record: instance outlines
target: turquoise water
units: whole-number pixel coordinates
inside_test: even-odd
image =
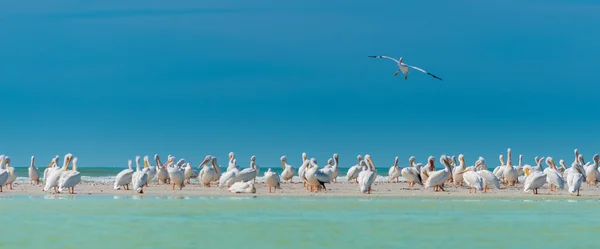
[[[475,248],[479,246],[491,248],[573,248],[590,248],[596,245],[595,236],[600,230],[600,226],[595,222],[600,218],[597,200],[505,200],[416,198],[410,199],[376,198],[254,198],[250,196],[222,197],[165,197],[148,195],[141,197],[86,196],[0,196],[0,223],[6,227],[0,235],[0,248],[83,248],[157,248],[393,248],[408,247],[431,248]]]

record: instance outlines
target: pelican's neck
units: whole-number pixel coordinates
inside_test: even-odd
[[[338,160],[337,156],[334,156],[333,159],[333,166],[331,167],[336,168],[338,167]]]
[[[286,162],[285,164],[285,160],[286,159],[282,160],[281,161],[282,170],[285,170]]]
[[[31,168],[35,168],[34,163],[35,158],[33,157],[31,157],[30,169]]]
[[[522,157],[524,156],[520,155],[519,156],[519,165],[517,166],[522,166]]]
[[[393,166],[396,168],[398,167],[398,162],[399,158],[397,157],[396,156],[395,161]]]
[[[74,158],[72,163],[73,165],[72,167],[73,171],[77,171],[77,166],[78,158]]]

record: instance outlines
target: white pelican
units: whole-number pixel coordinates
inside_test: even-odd
[[[505,185],[515,186],[516,181],[518,176],[517,175],[517,171],[512,167],[511,150],[509,147],[507,150],[507,163],[504,168],[503,171],[503,178],[504,176]]]
[[[256,188],[254,186],[254,182],[248,181],[244,181],[246,182],[237,182],[232,185],[228,190],[229,192],[238,193],[254,193],[256,192]]]
[[[365,159],[366,167],[360,172],[358,177],[359,187],[361,192],[364,193],[370,194],[372,189],[371,187],[375,180],[377,176],[377,170],[368,153],[366,156],[365,154]]]
[[[408,182],[408,186],[410,187],[414,187],[415,183],[419,184],[419,185],[423,186],[420,173],[414,163],[416,157],[412,156],[409,159],[409,167],[404,168],[400,171],[404,179]]]
[[[59,179],[62,174],[67,168],[70,163],[71,163],[72,155],[71,153],[67,153],[69,154],[65,155],[63,166],[60,168],[55,168],[49,171],[46,180],[44,190],[46,192],[50,190],[50,189],[54,187],[55,193],[58,193],[58,187]]]
[[[10,157],[6,156],[5,159],[5,170],[8,171],[8,178],[5,184],[6,185],[8,185],[10,190],[14,189],[13,188],[13,183],[16,179],[17,177],[17,173],[14,168],[15,167],[11,167],[10,164],[11,160]]]
[[[50,163],[44,171],[43,177],[44,183],[47,181],[48,174],[53,170],[58,169],[58,163],[59,157],[57,154],[51,161]]]
[[[119,190],[123,186],[125,190],[129,190],[129,185],[132,181],[132,177],[134,172],[132,168],[132,160],[128,160],[128,168],[123,170],[117,174],[115,178],[114,189]]]
[[[593,157],[593,163],[592,163],[586,167],[585,168],[587,183],[590,185],[596,185],[600,177],[600,172],[598,169],[599,159],[600,161],[600,155],[596,154]]]
[[[227,168],[226,172],[236,169],[239,171],[240,169],[240,167],[234,163],[235,158],[235,154],[232,152],[230,152],[228,156],[229,156],[228,168]]]
[[[516,180],[517,184],[519,182],[518,180],[518,176],[522,175],[523,173],[524,175],[524,168],[522,168],[526,165],[523,165],[523,155],[519,155],[519,164],[517,164],[519,165],[512,167],[516,169],[517,173],[517,182]]]
[[[212,156],[209,155],[205,157],[205,158],[200,164],[198,167],[200,169],[198,177],[202,187],[210,187],[210,184],[217,173],[217,169],[213,165],[209,165],[209,162],[212,162]]]
[[[299,168],[298,170],[298,174],[301,179],[303,181],[303,185],[307,190],[308,188],[307,181],[305,176],[305,172],[307,168],[309,165],[309,163],[307,159],[307,155],[304,151],[302,154],[302,164]]]
[[[282,180],[291,182],[292,179],[295,173],[296,169],[292,166],[288,164],[287,165],[287,160],[286,156],[282,156],[280,159],[282,167],[281,181]]]
[[[219,180],[219,187],[222,188],[226,187],[230,187],[235,183],[239,173],[240,172],[236,166],[232,170],[224,172],[220,177]],[[232,160],[234,165],[237,165],[236,160],[235,158]]]
[[[357,155],[358,163],[355,165],[349,168],[349,169],[346,176],[348,181],[350,181],[354,180],[355,185],[356,184],[358,183],[357,178],[359,174],[359,173],[362,169],[361,163],[362,159],[361,155]]]
[[[68,170],[68,164],[67,166],[67,170],[64,171],[61,175],[59,179],[58,188],[59,188],[59,192],[63,192],[66,187],[67,189],[69,194],[75,194],[74,189],[75,186],[81,182],[81,176],[79,171],[77,171],[77,165],[78,159],[76,156],[72,161],[73,166],[73,170]]]
[[[331,174],[332,182],[337,182],[337,177],[339,174],[340,168],[339,170],[338,156],[339,158],[338,154],[333,154],[333,165],[331,166],[332,170]]]
[[[468,168],[466,169],[456,173],[458,175],[462,175],[463,180],[466,184],[468,187],[469,193],[471,193],[471,189],[474,189],[474,193],[478,192],[477,191],[477,190],[482,191],[484,187],[483,186],[483,179],[479,174],[474,171],[474,168]]]
[[[276,172],[271,171],[271,168],[269,168],[267,172],[264,173],[264,179],[266,184],[269,189],[269,193],[271,193],[271,188],[273,188],[273,192],[275,192],[275,189],[281,189],[280,184],[280,180],[281,180],[279,176]]]
[[[215,173],[211,182],[215,182],[215,184],[218,183],[219,179],[221,175],[222,169],[220,165],[218,165],[216,157],[212,157],[212,160],[211,165],[212,163],[214,170],[215,168]]]
[[[586,181],[584,173],[585,171],[580,167],[583,167],[579,164],[575,163],[569,168],[569,173],[568,173],[566,178],[568,187],[568,192],[569,192],[571,196],[576,193],[577,196],[580,196],[579,192],[581,186],[584,181]]]
[[[134,190],[138,193],[142,194],[143,192],[143,188],[146,184],[148,181],[148,174],[147,172],[140,169],[140,163],[139,165],[140,156],[136,156],[136,170],[132,175],[132,185]]]
[[[482,177],[483,181],[483,191],[487,193],[489,186],[493,186],[497,189],[500,189],[499,179],[487,168],[487,165],[484,158],[480,156],[475,166],[476,170],[476,172]],[[477,167],[479,167],[478,171]]]
[[[305,173],[306,174],[307,184],[308,184],[310,188],[310,192],[314,192],[314,188],[316,187],[318,193],[319,188],[322,187],[326,190],[327,190],[325,184],[326,183],[330,183],[331,178],[330,177],[330,176],[318,170],[317,160],[315,158],[311,158],[310,161],[310,165],[307,169]]]
[[[172,187],[172,190],[175,190],[175,185],[179,186],[180,191],[184,187],[185,187],[184,177],[184,173],[180,168],[173,165],[174,157],[170,158],[165,166],[167,170],[169,177],[169,181]]]
[[[4,155],[0,155],[0,191],[1,193],[3,191],[3,187],[6,182],[8,178],[8,171],[7,171],[2,167],[4,163],[5,157]]]
[[[543,186],[546,182],[547,175],[544,172],[540,171],[536,171],[532,172],[529,168],[525,168],[525,172],[526,176],[524,183],[524,192],[529,192],[531,189],[533,194],[538,194],[537,190]]]
[[[394,76],[397,76],[400,71],[405,75],[404,79],[407,80],[409,71],[408,72],[409,68],[412,68],[419,71],[429,75],[437,79],[442,80],[442,79],[422,69],[415,66],[410,65],[403,63],[403,57],[401,57],[397,60],[391,57],[387,56],[375,55],[377,56],[369,56],[367,57],[374,58],[381,58],[393,60],[395,62],[396,62],[399,69],[394,73]]]
[[[499,159],[501,164],[498,166],[493,170],[493,174],[501,181],[504,182],[503,173],[504,175],[503,170],[505,166],[505,164],[504,160],[503,155],[499,155]]]
[[[458,159],[460,163],[452,169],[454,185],[457,186],[462,186],[464,173],[458,174],[461,172],[465,170],[466,170],[466,165],[464,160],[464,156],[463,154],[459,154]]]
[[[388,178],[390,182],[393,182],[393,179],[396,179],[395,183],[399,182],[399,178],[401,175],[401,170],[399,166],[398,165],[399,157],[396,156],[395,158],[394,165],[390,167],[389,171],[388,172]]]
[[[190,184],[190,180],[193,174],[193,169],[189,163],[186,163],[184,166],[184,178],[187,183]]]
[[[451,174],[451,170],[450,165],[451,164],[450,160],[447,156],[444,155],[440,158],[440,162],[444,165],[445,168],[441,170],[435,171],[428,173],[429,176],[426,181],[424,185],[425,188],[431,187],[435,187],[434,191],[438,192],[438,188],[444,191],[443,184]]]
[[[234,182],[238,182],[242,181],[244,182],[252,180],[256,181],[256,179],[255,179],[258,175],[258,171],[255,162],[256,159],[255,156],[252,156],[249,168],[246,168],[238,172]]]
[[[160,184],[161,182],[165,184],[168,184],[169,182],[169,177],[167,169],[167,165],[163,165],[160,160],[160,157],[157,155],[155,155],[155,160],[157,164],[156,169],[157,167],[157,174],[156,172],[157,180],[157,184]]]
[[[428,159],[428,164],[424,167],[421,168],[420,171],[421,178],[423,182],[426,182],[430,175],[430,173],[435,171],[435,160],[433,156],[430,156]]]
[[[147,173],[148,177],[147,178],[146,187],[147,187],[149,182],[156,176],[157,172],[157,166],[154,166],[150,165],[149,159],[148,155],[144,156],[144,166],[143,171]],[[158,158],[158,154],[155,154],[154,157],[154,158],[156,162]]]
[[[30,183],[33,184],[38,185],[40,182],[40,171],[34,164],[35,156],[32,156],[31,159],[30,167],[28,168],[28,172],[30,179]]]
[[[558,170],[552,158],[553,157],[546,157],[546,162],[549,167],[544,169],[543,171],[547,176],[546,180],[550,185],[550,191],[556,191],[557,185],[559,189],[564,189],[564,179],[561,174]]]

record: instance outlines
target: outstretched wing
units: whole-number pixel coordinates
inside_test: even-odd
[[[387,56],[382,56],[378,55],[376,56],[369,56],[367,57],[374,58],[380,58],[389,59],[395,61],[397,63],[399,63],[399,61],[391,57]]]
[[[405,64],[404,65],[414,69],[420,71],[429,75],[437,79],[442,80],[442,79],[422,69],[417,67]]]

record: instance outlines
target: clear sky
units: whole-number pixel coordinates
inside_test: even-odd
[[[66,0],[48,1],[0,1],[0,135],[0,154],[10,155],[15,166],[26,166],[32,154],[45,164],[56,154],[71,152],[78,157],[81,166],[123,166],[136,155],[169,154],[198,163],[207,154],[216,155],[224,166],[228,151],[236,152],[240,166],[247,166],[251,155],[256,155],[259,165],[276,167],[280,156],[287,155],[291,164],[298,166],[303,150],[323,164],[334,153],[339,153],[342,167],[354,165],[358,154],[370,153],[376,165],[389,167],[397,155],[404,166],[412,154],[424,163],[427,156],[463,153],[471,165],[478,156],[485,156],[490,166],[498,165],[497,155],[513,147],[515,162],[519,153],[531,164],[535,155],[572,160],[573,149],[578,147],[588,160],[599,151],[600,88],[597,76],[600,54],[600,4],[595,1],[477,1],[473,0],[437,1],[316,1],[246,1],[240,0],[206,1],[119,0],[87,1]],[[414,71],[407,81],[394,75],[394,62],[366,57],[379,54],[405,58],[404,62],[424,68],[444,79],[440,81]]]

